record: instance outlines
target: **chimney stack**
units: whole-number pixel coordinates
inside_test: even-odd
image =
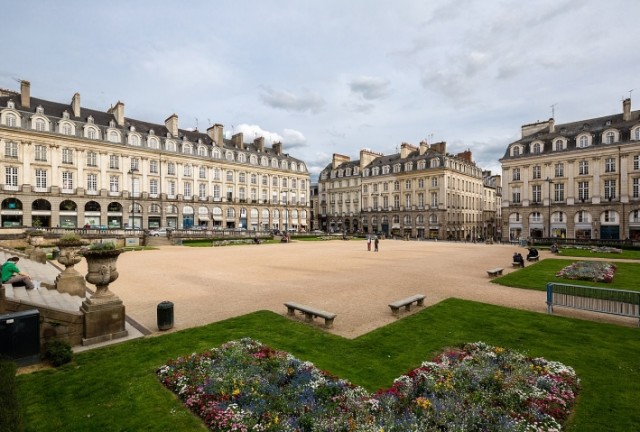
[[[345,155],[334,153],[332,159],[332,169],[335,169],[343,163],[348,162],[350,161],[350,157]]]
[[[631,100],[632,99],[628,98],[623,101],[623,121],[630,121],[631,119]]]
[[[71,104],[72,106],[73,115],[76,117],[80,117],[81,113],[80,94],[76,92],[73,96]]]
[[[30,82],[22,79],[21,84],[21,106],[24,108],[30,108]]]
[[[554,118],[550,118],[548,122],[549,126],[549,133],[554,133],[555,131],[555,122]]]
[[[178,137],[179,135],[178,124],[178,117],[175,113],[168,117],[165,121],[165,125],[168,131],[173,137]]]
[[[258,152],[264,152],[264,137],[258,137],[254,139],[254,144]]]
[[[430,148],[436,152],[440,154],[446,154],[446,142],[441,142],[437,143],[431,144]]]
[[[111,107],[107,112],[108,114],[112,114],[118,126],[124,126],[124,103],[118,101],[115,106]]]
[[[407,158],[410,154],[412,152],[418,149],[412,145],[407,143],[402,143],[401,146],[400,157],[403,158]]]
[[[278,142],[279,143],[274,143],[272,146],[272,148],[276,155],[278,155],[278,156],[282,154],[282,143]]]
[[[429,148],[429,146],[427,142],[425,141],[421,141],[419,147],[419,155],[424,155],[427,151]]]
[[[216,145],[221,146],[223,145],[223,125],[217,123],[207,129],[207,135],[214,141]]]
[[[240,132],[232,136],[231,140],[233,145],[237,148],[241,150],[244,150],[243,134],[244,133]]]

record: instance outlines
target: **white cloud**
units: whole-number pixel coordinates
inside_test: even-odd
[[[353,79],[349,84],[351,91],[366,100],[372,100],[386,97],[390,91],[390,84],[389,80],[381,78],[368,76],[361,76]]]
[[[260,95],[260,97],[265,104],[271,107],[288,111],[299,112],[304,112],[308,111],[315,113],[321,111],[325,104],[324,99],[319,95],[306,90],[299,95],[283,90],[277,90],[269,87],[265,87]]]

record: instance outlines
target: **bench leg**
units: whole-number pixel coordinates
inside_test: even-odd
[[[398,307],[394,307],[390,306],[390,307],[392,311],[393,316],[399,316],[399,309]]]
[[[287,313],[288,316],[294,316],[295,314],[295,309],[291,307],[287,307],[288,310]]]
[[[332,328],[333,326],[333,322],[334,318],[325,318],[325,327],[328,328]]]
[[[309,313],[305,313],[305,322],[312,322],[314,317],[313,316],[313,315]]]
[[[405,307],[405,311],[410,311],[411,309],[411,303],[407,304]]]
[[[424,306],[424,299],[420,299],[418,300],[417,301],[417,306]]]

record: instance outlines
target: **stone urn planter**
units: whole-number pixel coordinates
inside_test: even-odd
[[[59,274],[55,281],[56,290],[63,293],[68,293],[72,295],[76,295],[84,298],[86,294],[86,286],[84,277],[75,270],[74,266],[82,260],[82,256],[79,252],[82,247],[87,245],[87,242],[77,239],[62,239],[55,243],[61,251],[56,261],[65,266],[65,270]]]
[[[82,302],[81,310],[84,314],[84,329],[83,346],[128,336],[128,332],[125,328],[125,308],[121,299],[109,290],[109,284],[115,281],[119,276],[116,266],[117,259],[124,250],[107,247],[103,248],[98,247],[94,249],[90,248],[82,250],[82,255],[87,260],[88,272],[85,277],[86,281],[96,286],[96,291]]]

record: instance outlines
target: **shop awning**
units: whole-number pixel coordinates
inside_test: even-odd
[[[208,216],[206,215],[199,215],[198,217],[199,221],[208,221],[210,220]]]

